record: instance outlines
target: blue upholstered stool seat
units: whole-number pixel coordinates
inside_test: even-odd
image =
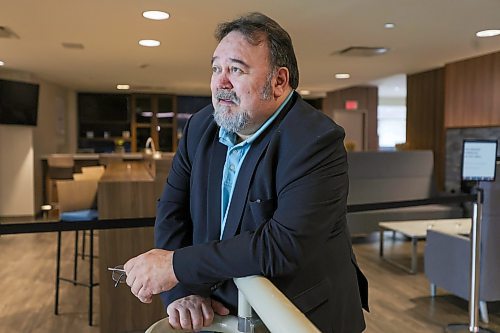
[[[76,211],[64,212],[60,214],[60,220],[63,221],[84,221],[97,220],[98,218],[98,211],[94,209],[90,209],[86,210],[82,210]]]

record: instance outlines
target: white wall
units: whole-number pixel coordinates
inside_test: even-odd
[[[34,175],[33,171],[34,157],[32,142],[32,128],[24,126],[0,125],[0,216],[14,216],[33,215],[35,211],[34,204]]]
[[[26,72],[1,70],[0,78],[39,84],[39,99],[37,127],[0,125],[0,173],[6,179],[16,180],[4,183],[4,178],[0,178],[0,187],[2,188],[0,198],[1,202],[10,202],[16,209],[10,208],[5,211],[0,208],[0,216],[34,215],[43,203],[43,193],[42,156],[54,153],[72,153],[76,151],[76,93],[72,90],[46,81]],[[21,142],[23,146],[17,148],[26,150],[28,139],[32,158],[28,161],[20,156],[26,156],[26,152],[10,157],[14,142]],[[29,211],[18,204],[19,197],[14,196],[20,183],[24,185],[18,189],[23,192],[23,197],[28,201],[32,202]],[[22,179],[16,178],[19,169],[24,170]],[[31,177],[25,178],[27,172],[31,172]]]

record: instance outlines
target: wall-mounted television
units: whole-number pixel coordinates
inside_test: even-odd
[[[39,86],[40,85],[15,81],[4,80],[0,80],[0,124],[26,125],[33,126],[37,125],[38,102],[39,96]]]

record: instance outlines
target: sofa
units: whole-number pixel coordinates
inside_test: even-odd
[[[437,196],[433,171],[433,152],[428,150],[421,150],[417,151],[371,152],[348,152],[349,178],[349,186],[348,205],[409,200],[425,199]],[[463,208],[459,205],[442,205],[435,204],[429,205],[347,213],[347,223],[352,236],[368,234],[378,230],[378,223],[382,221],[438,219],[458,218],[463,217]]]
[[[466,235],[449,234],[430,229],[427,234],[427,240],[425,249],[424,264],[425,273],[431,284],[431,295],[435,296],[436,287],[442,288],[464,299],[469,299],[470,272],[471,257],[470,252],[470,238]],[[484,322],[488,322],[487,302],[500,301],[500,181],[500,164],[497,163],[496,169],[497,181],[480,184],[484,191],[484,203],[482,208],[480,270],[480,289],[479,296],[481,317]]]

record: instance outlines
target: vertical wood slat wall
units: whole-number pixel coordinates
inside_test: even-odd
[[[434,173],[438,190],[442,190],[444,186],[445,150],[444,107],[444,68],[437,69],[407,76],[407,118],[406,141],[409,149],[416,150],[422,149],[433,150],[434,154]]]
[[[496,126],[500,125],[500,52],[489,54],[448,64],[445,66],[445,119],[444,124],[446,128],[491,126]]]
[[[494,53],[446,64],[444,68],[408,75],[407,80],[407,141],[410,149],[433,149],[435,158],[435,171],[437,184],[440,189],[444,188],[445,148],[445,137],[447,128],[460,128],[500,126],[500,52]]]
[[[345,100],[354,100],[358,101],[358,110],[366,110],[368,115],[367,123],[368,129],[368,150],[378,150],[377,119],[378,95],[378,87],[372,86],[361,86],[359,87],[355,87],[338,90],[332,92],[328,92],[326,97],[323,100],[323,112],[330,112],[334,110],[341,110],[345,109]]]

